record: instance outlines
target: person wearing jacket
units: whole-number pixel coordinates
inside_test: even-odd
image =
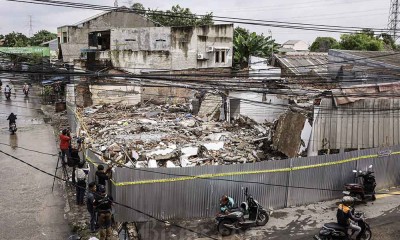
[[[234,208],[234,202],[233,198],[229,197],[225,195],[220,199],[220,209],[221,213],[226,214],[227,214],[231,211],[230,210]]]
[[[70,143],[71,139],[69,131],[66,129],[65,128],[62,132],[62,133],[60,136],[60,148],[62,156],[62,164],[65,165],[67,164],[65,157],[70,157]]]
[[[353,198],[349,196],[345,196],[342,200],[342,204],[339,205],[337,211],[337,218],[338,224],[344,227],[351,229],[355,231],[354,234],[355,235],[357,240],[361,239],[360,232],[361,234],[361,227],[354,223],[353,224],[353,220],[355,222],[362,220],[361,219],[354,216],[352,212],[351,206],[352,206],[354,202],[354,198]]]
[[[11,129],[11,125],[13,124],[17,124],[16,123],[17,116],[13,113],[12,113],[8,116],[7,120],[9,121],[9,129]]]

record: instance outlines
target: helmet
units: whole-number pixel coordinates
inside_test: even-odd
[[[98,192],[103,193],[107,192],[106,191],[105,186],[100,184],[99,186],[98,184]]]
[[[343,196],[342,203],[347,206],[351,206],[354,202],[354,198],[350,196],[345,196],[344,198]]]

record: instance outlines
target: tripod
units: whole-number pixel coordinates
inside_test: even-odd
[[[67,181],[66,185],[67,184],[69,184],[69,177],[68,172],[66,166],[67,165],[62,163],[60,167],[59,164],[59,163],[62,158],[61,152],[59,152],[58,157],[57,164],[56,166],[53,180],[52,191],[53,193],[55,182],[55,181],[58,169],[61,168],[62,168],[63,174],[62,179],[66,179]],[[65,157],[67,157],[66,155]],[[72,189],[72,186],[71,187]]]

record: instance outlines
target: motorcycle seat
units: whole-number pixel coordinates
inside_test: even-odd
[[[343,226],[338,224],[339,223],[332,222],[330,223],[328,223],[324,224],[324,227],[333,229],[345,232],[347,231],[347,228]]]
[[[345,184],[345,186],[354,187],[362,187],[361,184],[355,183],[348,183],[350,184]]]

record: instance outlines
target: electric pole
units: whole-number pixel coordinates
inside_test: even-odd
[[[33,33],[33,28],[32,19],[32,15],[29,15],[29,37],[32,37]]]
[[[399,20],[399,0],[391,0],[389,18],[388,23],[388,27],[390,34],[395,42],[398,38],[398,34]]]
[[[115,0],[114,5],[114,7],[118,7],[118,0]]]

